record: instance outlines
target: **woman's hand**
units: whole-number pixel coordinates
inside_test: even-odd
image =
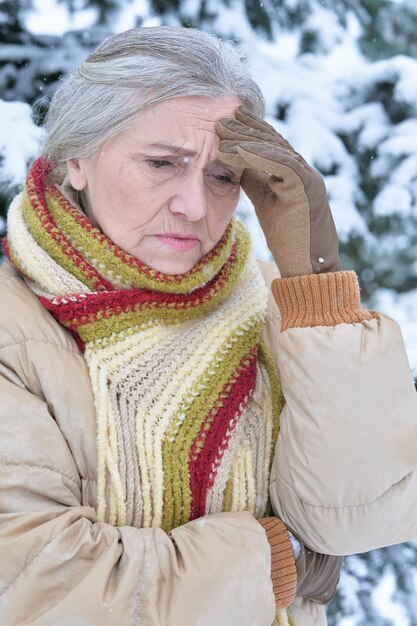
[[[343,557],[316,553],[305,546],[300,538],[292,532],[299,545],[299,554],[295,560],[290,536],[290,532],[284,523],[277,517],[268,517],[258,520],[264,529],[271,548],[271,576],[277,609],[287,608],[292,602],[296,596],[310,599],[327,605],[334,597],[339,579],[341,568],[343,564]]]
[[[264,121],[255,117],[243,106],[236,110],[236,119],[227,118],[219,121],[216,127],[221,139],[218,157],[225,164],[244,169],[240,184],[253,204],[270,249],[283,277],[342,270],[339,257],[337,235],[327,198],[324,182],[320,174],[309,165],[275,129]]]

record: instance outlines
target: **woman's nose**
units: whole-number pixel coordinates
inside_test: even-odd
[[[177,182],[175,189],[169,203],[169,208],[171,213],[183,220],[193,222],[198,221],[205,217],[207,213],[207,199],[203,173],[193,172],[192,176],[184,176],[182,180]]]

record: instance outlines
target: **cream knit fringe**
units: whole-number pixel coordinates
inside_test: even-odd
[[[278,626],[290,626],[290,621],[289,623],[287,611],[286,609],[281,609],[276,612],[276,622]]]

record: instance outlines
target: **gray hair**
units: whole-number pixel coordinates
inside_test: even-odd
[[[46,139],[43,151],[60,170],[68,159],[91,155],[109,139],[132,123],[134,117],[140,110],[162,101],[181,96],[204,96],[218,99],[236,96],[256,115],[263,116],[265,112],[265,102],[261,92],[245,65],[244,59],[234,47],[215,36],[196,29],[177,27],[154,27],[150,28],[135,28],[105,39],[91,54],[78,70],[65,79],[53,96],[45,123]]]

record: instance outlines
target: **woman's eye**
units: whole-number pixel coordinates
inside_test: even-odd
[[[214,179],[220,183],[222,183],[235,186],[235,185],[239,184],[232,176],[226,173],[221,173],[223,174],[214,174]]]
[[[231,176],[225,174],[223,175],[216,175],[215,177],[218,182],[229,185],[235,186],[239,185],[239,181],[234,180]]]
[[[174,165],[170,162],[171,161],[163,160],[152,159],[148,161],[151,167],[152,167],[156,169],[162,168]]]

